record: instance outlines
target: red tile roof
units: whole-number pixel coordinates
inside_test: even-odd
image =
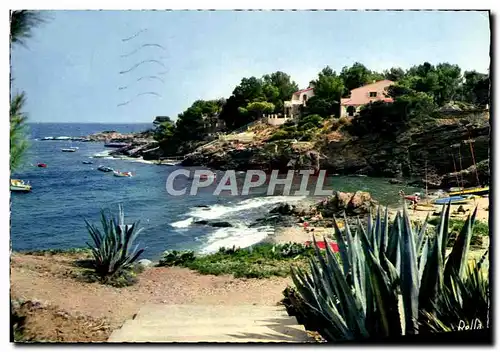
[[[308,88],[304,89],[298,91],[292,94],[295,94],[293,95],[308,91],[315,89],[311,87]]]

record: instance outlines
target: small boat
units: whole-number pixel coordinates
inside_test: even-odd
[[[71,140],[71,137],[67,136],[57,136],[59,137],[55,137],[54,140]]]
[[[109,152],[111,151],[102,151],[104,152],[97,153],[92,156],[94,158],[100,158],[109,157]]]
[[[62,148],[61,151],[64,152],[75,152],[80,148],[76,147],[71,147],[69,148]]]
[[[91,161],[82,161],[83,164],[93,164],[93,162]]]
[[[47,167],[47,164],[43,163],[38,163],[37,166],[43,168]]]
[[[103,172],[108,172],[115,171],[112,168],[101,165],[96,169]]]
[[[113,171],[113,175],[117,177],[132,177],[132,173],[131,172],[127,172]]]
[[[487,187],[480,187],[465,189],[454,191],[448,192],[449,196],[453,196],[470,195],[484,195],[489,194],[489,186],[485,186]]]
[[[13,179],[11,179],[10,182],[10,190],[14,192],[30,192],[32,187],[27,183],[21,180]]]
[[[42,141],[47,140],[54,140],[54,137],[50,136],[46,136],[48,137],[44,137],[41,139]]]
[[[470,199],[465,197],[459,196],[451,196],[453,197],[449,197],[439,198],[432,201],[433,204],[441,204],[439,205],[451,203],[452,204],[465,204],[469,202],[471,200]]]

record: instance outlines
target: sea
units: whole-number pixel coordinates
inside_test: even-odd
[[[233,195],[225,191],[218,195],[212,194],[215,186],[200,190],[196,195],[172,196],[166,191],[166,182],[169,174],[179,167],[111,158],[92,158],[94,154],[112,149],[104,148],[104,143],[48,140],[40,140],[47,136],[83,136],[93,133],[113,130],[123,133],[143,131],[152,128],[153,124],[96,124],[38,123],[29,125],[30,145],[23,167],[10,177],[29,181],[32,186],[32,193],[11,193],[11,242],[13,251],[86,247],[90,237],[86,228],[85,220],[100,226],[100,214],[102,209],[117,214],[119,205],[123,206],[127,224],[138,220],[143,229],[136,242],[145,249],[143,257],[157,260],[165,250],[192,250],[203,253],[213,252],[222,247],[248,247],[263,240],[274,232],[273,226],[253,226],[256,220],[266,217],[270,209],[280,202],[295,202],[303,200],[304,196],[267,195],[267,189],[265,185],[256,189],[248,195]],[[322,188],[350,192],[358,190],[367,191],[384,205],[396,205],[399,201],[398,192],[402,189],[409,193],[422,190],[390,184],[385,178],[356,177],[328,175]],[[114,177],[112,173],[105,173],[97,170],[98,165],[105,165],[116,170],[132,172],[133,178]],[[217,222],[226,221],[232,227],[215,227],[205,224],[196,224],[200,221]],[[79,147],[75,153],[60,152],[62,148]],[[191,180],[185,177],[179,185],[189,187]],[[47,164],[46,168],[37,167],[38,162]],[[186,168],[191,172],[199,168]],[[245,176],[237,173],[239,180]],[[89,160],[93,164],[82,164]]]

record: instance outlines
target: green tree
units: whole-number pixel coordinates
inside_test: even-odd
[[[476,105],[480,106],[484,106],[489,103],[489,97],[490,83],[489,76],[486,74],[479,73],[475,71],[464,71],[464,78],[465,80],[462,87],[462,99],[467,102]]]
[[[26,135],[26,127],[27,115],[22,110],[26,100],[24,92],[14,96],[10,103],[10,168],[12,171],[18,169],[21,165],[24,156],[29,146],[29,144]]]
[[[340,78],[342,79],[345,86],[345,90],[344,95],[348,95],[351,90],[358,88],[371,82],[374,76],[371,71],[362,64],[356,61],[351,67],[344,67],[340,74]],[[377,76],[380,78],[381,76]]]
[[[179,115],[176,124],[176,134],[179,140],[184,141],[192,141],[203,140],[206,136],[206,120],[218,114],[222,108],[220,100],[211,100],[207,101],[201,100],[196,100],[189,108]]]
[[[452,100],[456,100],[459,95],[462,79],[461,70],[458,65],[452,65],[448,63],[441,63],[436,66],[437,75],[438,73],[439,86],[435,94],[435,99],[436,103],[440,106]]]
[[[342,80],[337,73],[327,66],[318,74],[318,78],[310,83],[314,86],[314,96],[308,100],[305,113],[308,114],[317,114],[325,118],[333,114],[338,113],[340,100],[345,88]]]
[[[392,67],[391,69],[387,70],[385,70],[383,74],[384,78],[393,81],[398,82],[404,78],[405,76],[405,72],[402,68],[398,67]]]
[[[265,85],[275,87],[272,90],[273,94],[266,93],[266,88],[264,88],[267,101],[272,102],[275,106],[275,112],[283,112],[283,102],[289,100],[294,92],[298,91],[298,85],[293,81],[289,75],[281,71],[277,71],[269,75],[264,75],[263,80]],[[271,88],[267,88],[268,91]]]
[[[168,122],[172,123],[172,121],[170,117],[168,116],[156,116],[155,120],[153,122],[154,125],[159,125],[163,123],[164,122]]]
[[[423,64],[410,68],[406,76],[400,83],[418,92],[426,93],[433,97],[435,103],[439,106],[441,106],[456,98],[460,98],[461,83],[462,79],[461,74],[461,69],[456,65],[452,65],[448,63],[441,63],[435,66],[427,62]]]
[[[21,166],[25,153],[28,148],[28,144],[26,134],[26,124],[27,118],[26,114],[22,112],[26,100],[25,93],[23,92],[11,98],[10,107],[10,167],[12,172]],[[11,47],[20,44],[26,47],[25,40],[32,36],[32,29],[43,22],[44,18],[39,11],[19,10],[11,12],[10,35]]]
[[[12,44],[18,44],[25,45],[25,40],[31,37],[32,33],[32,29],[46,21],[45,20],[40,11],[36,11],[28,10],[18,10],[16,11],[12,11],[11,15],[10,32],[10,39]]]
[[[268,114],[273,113],[273,112],[275,108],[274,104],[268,102],[262,101],[256,101],[258,102],[253,102],[248,104],[246,108],[248,112],[254,116],[256,118],[261,118],[263,114]]]
[[[344,85],[342,80],[331,68],[327,66],[318,74],[318,78],[314,81],[310,82],[314,85],[314,94],[320,99],[325,99],[332,102],[338,102],[344,90]]]
[[[255,77],[248,78],[243,78],[240,83],[233,91],[232,95],[228,98],[221,111],[220,118],[225,121],[227,126],[230,128],[237,128],[251,122],[251,117],[246,110],[246,106],[250,103],[256,101],[265,101],[266,97],[264,93],[264,89],[262,80]]]

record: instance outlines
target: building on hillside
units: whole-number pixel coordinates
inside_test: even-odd
[[[299,117],[302,107],[306,106],[308,99],[314,96],[314,88],[311,86],[307,88],[300,90],[292,94],[291,101],[284,101],[284,113],[285,117],[288,117],[294,119]]]
[[[225,121],[219,118],[219,114],[215,114],[212,116],[204,115],[202,118],[204,123],[204,127],[207,133],[208,138],[209,137],[214,137],[223,132],[226,128],[226,126]]]
[[[351,90],[350,97],[341,99],[340,110],[340,117],[354,116],[358,114],[361,107],[375,101],[393,102],[393,99],[387,96],[387,88],[395,83],[389,80],[382,80]]]

